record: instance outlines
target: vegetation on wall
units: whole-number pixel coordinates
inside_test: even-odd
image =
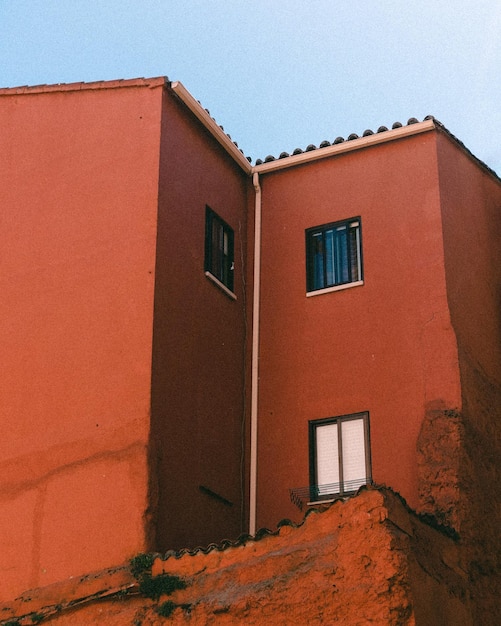
[[[184,589],[188,586],[185,580],[177,576],[163,573],[156,576],[151,575],[151,570],[155,557],[153,554],[140,554],[130,560],[130,569],[132,574],[139,584],[139,592],[146,597],[158,601],[162,595],[172,595],[175,591]],[[163,617],[168,617],[179,607],[189,611],[191,605],[187,604],[177,604],[169,599],[156,607],[156,612]]]

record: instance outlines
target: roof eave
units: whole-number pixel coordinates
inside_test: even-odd
[[[229,137],[200,104],[188,91],[181,82],[177,81],[170,84],[170,88],[183,103],[202,124],[223,148],[233,159],[246,174],[252,174],[252,166],[245,156]]]
[[[323,148],[319,148],[296,155],[291,156],[262,163],[254,166],[253,171],[262,174],[300,165],[348,152],[357,150],[394,140],[403,138],[430,131],[436,128],[435,122],[432,118],[424,121],[411,124],[407,126],[372,134],[355,139],[347,140],[341,143],[333,145]]]
[[[87,82],[60,83],[54,84],[29,85],[13,87],[0,88],[0,96],[11,96],[58,92],[68,92],[92,90],[100,90],[130,87],[146,87],[153,88],[163,86],[167,81],[166,77],[155,77],[151,78],[122,79]]]

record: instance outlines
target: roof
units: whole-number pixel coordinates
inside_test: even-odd
[[[43,84],[31,86],[22,86],[7,88],[0,88],[0,96],[8,96],[40,93],[80,91],[102,89],[111,89],[129,87],[155,87],[164,85],[168,83],[167,77],[155,77],[153,78],[142,78],[128,79],[108,80],[89,82],[59,83],[55,84]]]
[[[434,130],[443,132],[486,172],[500,180],[496,172],[478,158],[440,122],[431,115],[426,116],[421,123],[415,117],[411,117],[405,125],[396,121],[391,127],[381,126],[375,131],[367,129],[360,136],[354,132],[345,138],[338,136],[332,142],[325,140],[318,145],[310,144],[305,149],[297,148],[290,154],[282,151],[277,158],[269,154],[264,160],[257,159],[254,166],[251,165],[251,158],[246,156],[237,144],[211,116],[208,110],[202,106],[179,81],[171,82],[166,76],[160,77],[108,80],[89,82],[61,83],[48,85],[23,86],[8,88],[0,88],[0,97],[5,96],[60,92],[137,87],[153,88],[162,86],[170,89],[183,103],[245,173],[250,176],[255,172],[262,174],[306,163],[385,142]]]
[[[405,125],[396,121],[390,128],[380,125],[376,131],[368,129],[363,132],[361,136],[355,133],[350,134],[346,139],[339,136],[331,143],[327,140],[320,143],[318,147],[313,144],[308,145],[304,150],[297,148],[290,154],[282,151],[277,159],[271,155],[262,160],[257,158],[254,170],[259,173],[265,173],[347,152],[364,148],[377,144],[434,130],[438,130],[444,133],[482,169],[499,180],[498,174],[477,157],[437,119],[431,115],[427,115],[421,123],[416,117],[411,117]]]
[[[435,129],[435,119],[431,116],[427,116],[422,123],[415,118],[410,118],[406,127],[397,121],[390,130],[385,126],[380,126],[377,131],[367,130],[360,136],[355,133],[350,134],[347,139],[338,136],[331,144],[328,140],[321,142],[318,148],[311,143],[305,150],[296,148],[291,155],[283,151],[277,159],[271,155],[266,157],[264,162],[260,159],[256,160],[255,170],[260,173],[269,172],[339,154],[360,149],[381,143],[430,131]]]
[[[332,146],[344,143],[346,141],[353,141],[360,138],[358,134],[352,133],[346,139],[340,136],[338,136],[332,143],[326,139],[320,143],[318,147],[313,144],[308,145],[305,150],[297,148],[293,151],[292,156],[301,154],[315,150]],[[420,123],[415,117],[408,119],[407,126],[418,124]],[[362,137],[368,137],[374,135],[374,131],[368,129],[363,132]],[[377,134],[385,132],[389,130],[386,126],[380,126],[376,132]],[[399,122],[395,122],[391,128],[395,130],[403,127],[403,124]],[[265,163],[277,160],[274,156],[270,155],[264,159]],[[291,156],[288,152],[281,152],[278,158],[281,159]],[[426,116],[423,121],[434,120],[434,116]],[[258,158],[255,165],[261,165],[264,161]]]
[[[251,159],[245,156],[243,152],[238,146],[217,122],[210,115],[209,111],[203,108],[199,101],[197,101],[179,81],[169,84],[173,91],[196,117],[215,138],[245,172],[250,175],[252,172]]]

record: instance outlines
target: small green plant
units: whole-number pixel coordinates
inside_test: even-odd
[[[184,589],[186,588],[186,583],[180,578],[178,576],[166,574],[161,574],[157,576],[152,576],[149,574],[143,574],[139,582],[139,589],[142,594],[147,597],[155,600],[159,599],[161,595],[171,595],[174,591]]]
[[[165,602],[164,602],[157,607],[156,611],[160,616],[165,617],[170,617],[171,615],[177,607],[178,605],[173,602],[169,600]]]
[[[176,591],[181,590],[186,588],[186,582],[177,576],[164,573],[156,576],[152,576],[151,571],[155,556],[151,554],[139,554],[130,560],[130,569],[132,574],[139,584],[139,590],[142,595],[157,601],[163,595],[170,595]],[[166,606],[161,610],[171,613],[177,605],[169,601],[160,606]]]
[[[191,611],[192,605],[187,603],[183,604],[177,604],[169,600],[159,605],[155,610],[160,616],[165,617],[170,617],[176,608],[180,608],[189,613]]]
[[[38,624],[42,622],[44,618],[44,615],[39,613],[33,613],[29,616],[33,624]]]
[[[132,574],[136,580],[139,580],[142,574],[151,569],[155,558],[153,554],[147,553],[142,553],[137,555],[130,560],[130,569]]]

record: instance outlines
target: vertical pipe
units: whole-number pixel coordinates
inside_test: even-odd
[[[256,531],[257,505],[257,443],[258,409],[259,363],[260,285],[261,257],[261,190],[258,172],[253,172],[253,182],[255,193],[255,204],[254,255],[253,297],[252,334],[252,354],[251,377],[251,422],[250,445],[250,472],[249,495],[249,535],[255,535]]]

